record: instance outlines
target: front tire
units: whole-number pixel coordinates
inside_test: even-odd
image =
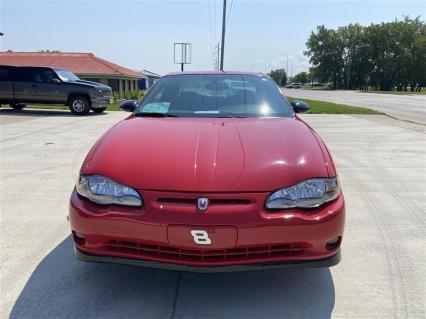
[[[76,115],[85,115],[89,113],[91,108],[90,109],[90,104],[89,100],[85,97],[81,96],[75,96],[71,98],[70,99],[69,104],[69,108],[72,113]]]
[[[102,107],[104,108],[92,108],[93,112],[96,113],[103,113],[106,109],[106,107]]]
[[[11,107],[16,110],[22,110],[25,106],[24,104],[10,103],[10,107]]]

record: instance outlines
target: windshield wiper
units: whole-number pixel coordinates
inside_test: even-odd
[[[157,112],[137,112],[139,113],[135,113],[134,116],[139,117],[177,117],[177,115],[167,113]]]
[[[218,115],[217,118],[247,118],[247,116],[235,115],[228,114],[224,114],[222,115]]]

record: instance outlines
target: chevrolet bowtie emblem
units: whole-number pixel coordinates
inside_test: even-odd
[[[207,210],[209,203],[209,202],[208,198],[198,198],[197,201],[197,209],[201,212],[203,212]]]

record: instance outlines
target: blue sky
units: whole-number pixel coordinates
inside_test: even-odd
[[[178,65],[173,64],[173,42],[191,42],[193,47],[192,52],[192,65],[185,66],[187,70],[204,70],[213,68],[213,54],[214,46],[220,39],[222,1],[207,0],[191,1],[78,1],[42,1],[0,0],[0,31],[4,33],[4,38],[0,37],[0,50],[33,51],[44,49],[52,49],[68,52],[92,52],[100,57],[133,69],[147,69],[162,74],[180,69]],[[309,63],[303,55],[306,40],[318,24],[333,27],[355,23],[366,25],[401,18],[405,15],[412,17],[420,16],[425,19],[425,1],[286,1],[266,1],[228,0],[228,7],[232,4],[232,9],[229,14],[228,29],[225,48],[225,69],[239,70],[266,71],[286,64],[286,55],[289,59],[289,73],[308,69]]]

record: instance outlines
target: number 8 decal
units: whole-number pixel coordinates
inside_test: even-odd
[[[207,231],[203,230],[191,230],[191,234],[193,238],[195,243],[199,245],[209,245],[212,243],[211,240],[208,235]]]

